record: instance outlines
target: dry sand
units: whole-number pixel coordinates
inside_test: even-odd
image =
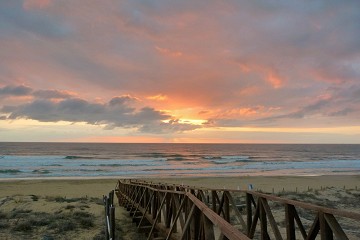
[[[250,183],[252,185],[254,190],[260,190],[264,192],[272,193],[274,190],[274,193],[280,192],[284,190],[287,191],[307,191],[310,189],[319,189],[327,187],[343,188],[350,189],[360,188],[360,175],[335,175],[333,176],[255,176],[233,177],[215,177],[193,178],[183,178],[177,179],[173,178],[163,179],[146,179],[147,181],[158,182],[163,182],[175,184],[182,184],[192,186],[213,188],[224,189],[222,188],[231,189],[236,189],[247,190]]]
[[[23,239],[25,235],[27,239],[100,239],[103,223],[103,215],[102,196],[107,194],[116,187],[117,179],[47,179],[45,180],[0,180],[0,239]],[[334,176],[294,177],[290,176],[272,177],[219,177],[189,178],[168,178],[146,179],[155,183],[182,184],[191,186],[224,189],[247,189],[250,183],[254,189],[276,194],[284,191],[301,192],[317,191],[317,195],[323,196],[317,200],[326,199],[335,203],[332,207],[347,208],[346,204],[337,204],[337,202],[345,202],[338,196],[349,194],[358,195],[357,187],[360,187],[360,176]],[[83,215],[90,214],[89,217],[93,219],[93,223],[88,226],[81,227],[59,234],[59,228],[51,228],[46,225],[31,229],[15,231],[14,228],[21,223],[25,223],[35,217],[40,218],[40,212],[44,217],[56,214],[63,217],[68,217],[83,211]],[[128,214],[121,208],[116,209],[118,229],[124,239],[140,239],[141,237],[133,232],[134,228],[130,219],[126,218]],[[350,210],[360,212],[357,205],[353,205]],[[356,193],[351,193],[350,189],[356,190]]]
[[[275,193],[283,190],[288,191],[295,191],[297,187],[299,192],[308,190],[309,188],[314,189],[319,189],[327,187],[343,188],[350,189],[360,188],[360,175],[336,175],[332,176],[275,176],[227,177],[210,177],[188,178],[149,178],[145,180],[157,183],[183,184],[193,186],[202,187],[236,189],[248,189],[248,185],[252,183],[253,189],[271,193],[273,189]],[[117,179],[45,179],[41,180],[0,180],[0,197],[16,195],[31,195],[74,197],[101,197],[109,192],[116,187]]]

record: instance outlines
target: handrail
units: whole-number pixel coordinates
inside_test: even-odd
[[[166,236],[166,239],[215,239],[215,235],[220,233],[220,238],[231,239],[251,239],[257,236],[263,239],[282,239],[285,231],[287,239],[295,239],[298,233],[305,239],[315,239],[318,234],[324,239],[332,239],[334,235],[339,239],[349,239],[337,218],[342,217],[360,221],[359,213],[325,207],[290,199],[283,198],[250,190],[237,190],[202,188],[180,185],[158,184],[144,181],[123,179],[118,181],[116,191],[120,204],[128,208],[139,229],[143,230],[148,228],[148,240],[157,235]],[[268,203],[273,202],[284,206],[285,226],[281,226],[277,222],[273,212],[280,211]],[[297,207],[312,212],[314,219],[311,226],[304,226],[302,216],[298,213]],[[239,206],[244,209],[239,211]]]

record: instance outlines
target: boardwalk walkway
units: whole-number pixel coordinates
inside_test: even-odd
[[[360,214],[341,210],[328,208],[253,191],[220,189],[198,188],[180,185],[174,185],[158,184],[136,180],[125,180],[118,181],[115,191],[120,205],[126,207],[137,226],[138,230],[145,232],[149,239],[195,239],[204,240],[227,239],[231,240],[238,239],[322,239],[358,239],[359,236],[355,236],[343,226],[348,228],[360,227]]]

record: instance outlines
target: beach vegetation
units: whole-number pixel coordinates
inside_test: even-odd
[[[86,203],[87,200],[86,197],[74,198],[66,198],[66,195],[65,197],[61,196],[48,196],[44,199],[46,199],[46,201],[51,202],[55,202],[62,203],[66,202],[67,203],[72,203],[77,202]]]
[[[89,217],[81,217],[83,218],[79,218],[78,221],[81,227],[87,229],[91,228],[95,226],[93,218]]]
[[[73,205],[67,205],[65,208],[65,209],[70,210],[74,209],[76,207]]]
[[[9,227],[9,223],[5,222],[0,222],[0,229],[7,229]]]
[[[45,235],[40,239],[43,240],[55,240],[55,238],[53,236],[49,235],[45,234],[47,235]]]
[[[90,202],[92,202],[98,205],[104,206],[102,205],[104,205],[103,200],[104,199],[100,198],[91,197],[90,200]]]
[[[18,209],[14,208],[11,212],[10,214],[10,218],[15,218],[24,217],[28,215],[28,214],[32,212],[32,210],[28,209]]]
[[[14,231],[28,232],[32,230],[33,228],[31,221],[27,220],[26,221],[22,221],[16,224],[12,229]]]
[[[92,240],[106,240],[105,235],[105,231],[103,228],[98,234],[94,236]]]
[[[8,214],[1,211],[0,212],[0,219],[4,219],[8,217],[7,216]]]
[[[31,222],[33,226],[45,226],[50,224],[54,217],[52,214],[41,212],[35,212],[31,217],[29,221]]]
[[[69,231],[75,230],[77,227],[76,222],[75,222],[71,219],[59,219],[58,221],[54,221],[50,226],[49,224],[49,229],[51,229],[55,230],[55,232],[59,233],[63,233]]]
[[[32,200],[34,201],[38,201],[39,199],[39,197],[35,195],[30,195]]]
[[[81,209],[79,210],[84,210],[90,208],[90,206],[86,205],[82,205],[78,207]]]

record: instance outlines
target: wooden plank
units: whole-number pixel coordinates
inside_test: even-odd
[[[260,218],[261,235],[261,240],[269,240],[267,226],[267,221],[266,212],[262,203],[261,198],[258,198],[258,204],[260,211],[260,215],[259,220]]]
[[[295,218],[294,214],[294,210],[295,210],[293,206],[288,204],[286,204],[285,207],[285,218],[286,226],[287,238],[288,240],[295,239],[296,239],[295,228],[295,223],[294,218]]]
[[[293,211],[294,217],[295,219],[299,229],[303,237],[303,239],[307,239],[307,234],[305,229],[297,212],[295,206],[291,205],[289,206],[293,206],[294,213]]]
[[[327,207],[318,206],[313,204],[307,203],[302,202],[294,200],[281,198],[276,196],[250,191],[252,192],[248,192],[254,196],[265,198],[268,200],[275,201],[280,203],[293,205],[299,207],[310,210],[314,210],[314,211],[327,213],[343,217],[349,218],[360,221],[360,213],[344,211],[345,210],[327,208]],[[236,191],[234,190],[234,192],[238,192]],[[244,191],[247,192],[249,191]]]
[[[138,195],[140,192],[141,188],[139,187],[137,188],[138,190],[133,191],[136,192],[135,196],[133,199],[131,196],[132,202],[132,203],[129,211],[132,212],[132,208],[133,209],[136,202],[136,199]]]
[[[275,237],[277,240],[281,240],[283,239],[281,235],[277,224],[272,213],[268,204],[267,200],[263,198],[260,198],[264,209],[266,213],[268,219],[274,233]]]
[[[212,197],[212,208],[214,212],[217,212],[217,206],[216,208],[217,204],[217,198],[218,200],[217,192],[215,191],[211,191]]]
[[[255,210],[254,216],[252,220],[252,223],[250,227],[250,231],[248,235],[251,239],[254,237],[255,232],[258,220],[260,213],[260,206],[258,203],[257,206]]]
[[[165,193],[165,195],[162,200],[160,206],[156,215],[156,217],[153,224],[150,232],[148,236],[148,240],[150,240],[152,237],[151,236],[154,231],[155,227],[155,226],[161,215],[162,210],[161,212],[161,210],[164,204],[166,199],[167,193]]]
[[[247,219],[247,235],[250,236],[251,229],[252,223],[252,208],[251,201],[252,195],[248,193],[246,193],[246,203]]]
[[[215,237],[213,224],[203,213],[203,218],[205,234],[204,239],[207,240],[215,240]]]
[[[324,216],[324,213],[320,212],[319,215],[320,226],[321,240],[333,240],[333,234],[331,229],[326,220]]]
[[[190,227],[190,231],[192,239],[200,239],[198,238],[201,232],[201,227],[200,223],[201,219],[201,212],[197,206],[194,210],[194,211],[191,224]]]
[[[170,237],[173,232],[175,228],[177,223],[177,218],[178,220],[179,216],[182,216],[182,211],[186,201],[185,200],[184,198],[183,200],[179,206],[178,208],[177,206],[177,212],[171,227],[170,228],[169,232],[166,238],[166,240],[170,239]],[[184,223],[181,225],[184,230]]]
[[[201,196],[203,202],[209,207],[210,206],[205,195],[204,191],[202,190],[198,191],[200,192],[200,196]]]
[[[170,227],[173,213],[173,208],[171,202],[172,204],[171,194],[169,194],[166,198],[165,210],[164,215],[165,215],[164,217],[165,227],[169,228]]]
[[[179,199],[177,195],[175,194],[171,195],[173,196],[173,200],[175,204],[176,208],[176,210],[177,208],[179,212],[180,211],[179,214],[178,219],[179,217],[180,221],[180,225],[182,229],[183,228],[185,223],[185,222],[182,212],[180,210],[182,210],[183,208],[184,203],[186,202],[184,197],[180,205],[179,200]],[[177,217],[175,217],[176,218],[177,220]]]
[[[153,191],[150,198],[149,199],[146,207],[144,213],[143,211],[143,215],[138,225],[138,227],[141,227],[143,221],[146,215],[146,214],[150,207],[155,194],[155,192]]]
[[[111,239],[115,239],[115,207],[111,206],[110,209],[110,237]]]
[[[225,191],[223,192],[224,204],[224,218],[227,222],[231,223],[230,214],[230,205],[229,207],[230,203],[229,200],[227,196],[229,194],[225,194],[229,191]]]
[[[232,196],[229,192],[226,192],[227,196],[228,199],[232,206],[236,216],[237,216],[238,219],[244,230],[246,229],[246,224],[240,212],[237,207],[235,202]]]
[[[190,225],[193,215],[193,214],[195,210],[196,206],[197,205],[193,204],[191,209],[187,217],[184,227],[183,232],[181,238],[181,240],[185,239],[185,237],[187,234],[188,228],[189,230]]]
[[[315,240],[318,233],[320,229],[319,216],[319,214],[317,214],[315,219],[310,229],[307,237],[306,240]]]
[[[227,222],[216,213],[209,208],[202,202],[195,197],[195,196],[190,193],[186,193],[186,195],[199,209],[212,223],[219,227],[219,228],[224,235],[225,236],[229,239],[236,240],[248,240],[249,238],[245,235],[239,231],[233,226],[229,223]]]
[[[220,217],[221,216],[221,212],[222,212],[224,217],[225,215],[225,213],[223,208],[225,199],[225,195],[223,192],[222,197],[220,202],[219,200],[220,204],[219,202],[219,207],[217,213]]]
[[[140,207],[140,203],[143,198],[144,197],[146,192],[146,188],[143,188],[143,191],[139,201],[136,201],[139,203],[136,207],[134,211],[135,212],[139,211],[138,210],[139,205]],[[132,210],[131,208],[130,213]],[[134,216],[134,215],[135,214],[131,215]]]
[[[344,231],[343,230],[338,222],[333,215],[329,214],[324,214],[324,217],[327,222],[332,230],[336,237],[336,239],[343,240],[348,240],[348,238]]]

